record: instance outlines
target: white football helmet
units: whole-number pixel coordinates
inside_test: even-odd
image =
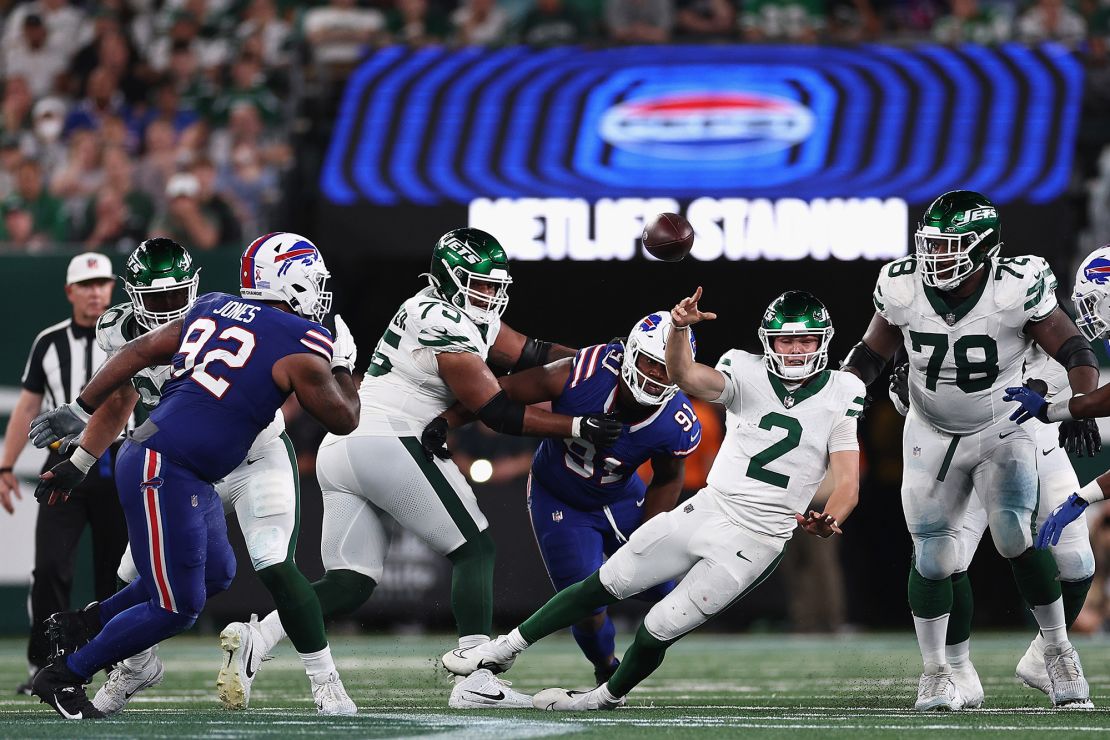
[[[330,310],[333,295],[324,288],[330,275],[316,246],[304,237],[293,233],[276,232],[259,237],[245,251],[241,260],[241,296],[250,299],[285,302],[301,317],[320,322]]]
[[[1095,250],[1084,259],[1077,271],[1072,297],[1076,310],[1076,325],[1088,341],[1110,338],[1110,245],[1105,245]]]
[[[675,384],[662,384],[641,371],[637,366],[637,359],[642,354],[655,361],[665,365],[666,345],[673,329],[670,311],[661,310],[644,317],[632,329],[627,337],[621,367],[621,377],[638,403],[649,406],[658,406],[664,404],[677,392],[678,388]],[[696,342],[691,328],[689,335],[692,353],[696,353]],[[654,392],[650,390],[655,388],[661,389]]]

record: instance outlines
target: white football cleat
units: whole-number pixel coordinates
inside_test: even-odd
[[[533,700],[531,696],[512,690],[510,682],[495,677],[489,669],[484,668],[475,671],[463,680],[456,683],[449,698],[448,707],[455,709],[477,709],[506,708],[511,709],[532,708]]]
[[[442,655],[441,661],[445,668],[454,675],[467,676],[479,670],[488,670],[494,674],[506,672],[512,665],[519,653],[511,648],[508,644],[506,635],[502,635],[495,639],[470,648],[458,648]]]
[[[1054,707],[1065,709],[1090,709],[1094,707],[1089,697],[1089,686],[1084,677],[1078,654],[1069,642],[1046,645],[1044,651],[1045,666],[1050,682],[1050,694]]]
[[[164,678],[164,665],[158,656],[152,652],[151,658],[141,668],[135,669],[128,666],[123,660],[113,668],[104,684],[100,687],[92,701],[95,707],[109,717],[122,711],[137,692],[160,684]]]
[[[963,707],[963,700],[956,685],[950,668],[946,665],[935,667],[933,671],[928,671],[922,674],[919,681],[918,697],[914,708],[918,711],[957,711]]]
[[[1016,677],[1025,685],[1031,688],[1042,692],[1051,698],[1051,684],[1046,667],[1042,642],[1039,636],[1030,643],[1027,650],[1018,663],[1015,670]]]
[[[597,688],[587,691],[568,690],[560,688],[545,689],[537,693],[533,698],[532,704],[534,708],[547,711],[580,711],[611,710],[624,705],[626,701],[625,696],[613,701],[608,701],[601,693],[601,689],[608,684],[603,684]]]
[[[261,643],[262,637],[257,627],[257,615],[252,615],[250,623],[234,622],[228,625],[220,634],[220,647],[226,654],[226,659],[218,674],[216,685],[218,698],[224,708],[236,710],[244,709],[248,706],[252,684],[264,656],[255,647],[256,643]]]
[[[318,710],[318,714],[325,715],[351,716],[357,714],[357,708],[353,701],[346,692],[337,672],[333,672],[320,676],[310,677],[313,696]]]
[[[972,709],[981,707],[984,700],[984,691],[975,667],[969,659],[958,664],[951,664],[952,677],[959,694],[963,699],[962,709]]]

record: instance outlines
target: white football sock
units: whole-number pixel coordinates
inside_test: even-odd
[[[927,619],[913,616],[918,641],[923,660],[927,668],[931,665],[941,667],[946,664],[945,653],[945,641],[950,614],[945,614],[938,617]]]
[[[125,667],[133,671],[138,671],[147,665],[150,660],[152,660],[155,647],[152,646],[122,661]]]
[[[610,690],[607,681],[599,686],[597,690],[602,701],[608,704],[614,704],[619,702],[620,698],[613,694]]]
[[[945,654],[948,664],[954,668],[958,667],[962,667],[970,663],[970,638],[960,643],[945,646]]]
[[[281,623],[279,613],[275,609],[265,616],[258,624],[258,628],[262,638],[262,654],[266,655],[270,653],[276,645],[286,637],[286,633]]]
[[[326,645],[323,649],[310,653],[299,653],[307,674],[311,677],[321,675],[327,675],[337,671],[336,669],[330,649],[330,645]]]
[[[468,649],[491,641],[488,635],[475,634],[471,635],[459,636],[458,643],[460,649]]]
[[[517,653],[523,652],[530,644],[522,636],[518,628],[514,628],[506,637],[507,644]]]
[[[1050,604],[1032,607],[1032,611],[1046,643],[1051,644],[1058,644],[1067,643],[1067,635],[1064,610],[1062,598],[1059,598]]]

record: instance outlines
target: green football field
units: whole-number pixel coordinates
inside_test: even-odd
[[[32,698],[9,695],[0,699],[0,737],[189,737],[200,738],[279,737],[464,737],[485,738],[579,736],[612,738],[720,734],[760,737],[917,737],[945,732],[949,737],[984,736],[1075,738],[1110,732],[1110,640],[1078,641],[1097,710],[1065,712],[1049,710],[1045,696],[1020,686],[1011,674],[1028,638],[1014,634],[975,638],[974,655],[988,697],[984,709],[952,714],[918,715],[911,710],[920,665],[912,635],[802,637],[694,635],[673,646],[660,670],[633,693],[627,708],[605,713],[457,712],[445,707],[451,683],[434,658],[452,644],[448,637],[335,637],[333,643],[345,683],[361,712],[356,718],[320,719],[316,715],[299,661],[288,647],[261,668],[248,711],[229,713],[216,706],[214,682],[221,655],[214,638],[178,637],[160,649],[167,666],[166,682],[138,697],[120,718],[72,725]],[[569,636],[556,636],[528,650],[508,676],[520,690],[531,691],[552,686],[588,688],[591,674]],[[21,676],[23,643],[0,640],[0,687],[14,687]]]

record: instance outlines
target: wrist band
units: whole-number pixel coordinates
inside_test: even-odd
[[[70,462],[82,472],[87,474],[93,465],[97,462],[97,458],[82,447],[78,446],[71,455]]]
[[[13,467],[9,466],[3,466],[5,467],[0,467],[0,474],[11,473],[13,472]]]
[[[76,416],[83,421],[87,422],[95,411],[94,407],[90,406],[79,397],[77,397],[71,407],[71,408]]]
[[[1051,423],[1065,421],[1074,419],[1069,408],[1070,399],[1052,403],[1048,405],[1045,412],[1047,420]]]
[[[583,417],[577,416],[572,418],[572,423],[571,436],[575,438],[581,438],[581,423]]]
[[[1093,502],[1099,501],[1103,499],[1104,495],[1100,486],[1096,478],[1085,485],[1077,492],[1079,497],[1085,501],[1088,505]]]
[[[690,326],[688,324],[680,326],[672,323],[672,329],[675,331],[684,331],[689,330]]]

